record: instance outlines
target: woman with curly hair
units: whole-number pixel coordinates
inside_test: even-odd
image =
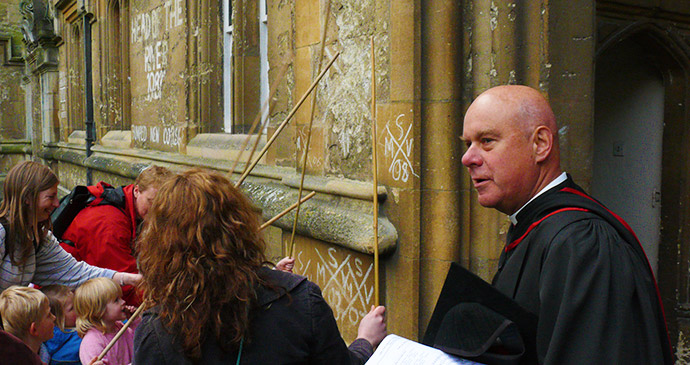
[[[384,307],[373,308],[361,322],[357,339],[347,348],[338,331],[332,311],[323,298],[318,286],[303,277],[268,268],[262,239],[259,232],[259,220],[248,199],[223,176],[217,173],[198,169],[193,169],[171,179],[161,186],[149,212],[137,244],[145,304],[153,303],[153,307],[145,312],[135,335],[135,364],[159,363],[176,364],[232,362],[251,364],[283,363],[336,364],[364,363],[385,335]]]
[[[83,262],[78,262],[60,247],[57,240],[50,230],[52,228],[50,214],[59,204],[57,196],[58,177],[46,166],[30,160],[15,165],[8,173],[4,183],[3,199],[0,207],[0,291],[14,285],[26,286],[31,282],[39,285],[60,284],[74,287],[89,279],[97,277],[108,277],[123,285],[136,283],[141,277],[137,274],[122,273],[89,265]]]

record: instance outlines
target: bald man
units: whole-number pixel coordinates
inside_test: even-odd
[[[508,215],[512,223],[493,283],[496,288],[538,316],[536,350],[539,364],[673,364],[673,359],[655,279],[642,248],[628,225],[577,186],[569,175],[561,171],[557,127],[554,115],[547,101],[539,92],[529,87],[512,85],[492,88],[480,95],[471,105],[465,115],[462,138],[468,148],[461,161],[468,170],[482,206],[494,208]]]

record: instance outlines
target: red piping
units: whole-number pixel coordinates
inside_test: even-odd
[[[666,333],[670,344],[671,344],[665,312],[657,282],[650,264],[645,252],[639,240],[634,232],[628,224],[621,217],[614,213],[591,197],[575,189],[566,187],[566,188],[561,189],[561,191],[575,194],[586,198],[596,203],[607,211],[615,217],[634,237],[642,250],[644,256],[648,266],[650,274],[652,275],[657,297],[661,310],[664,322],[666,329]],[[670,353],[673,354],[672,348]]]
[[[533,229],[543,221],[549,217],[558,213],[565,211],[582,211],[587,212],[588,210],[584,208],[572,207],[567,207],[555,211],[550,213],[537,221],[532,223],[524,234],[509,244],[505,248],[505,252],[508,252],[516,247],[530,232]]]

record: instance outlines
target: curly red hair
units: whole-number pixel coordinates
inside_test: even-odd
[[[255,287],[262,282],[257,273],[266,261],[264,251],[266,246],[259,233],[259,219],[248,199],[221,174],[201,169],[191,169],[168,180],[160,188],[149,212],[137,244],[139,264],[143,278],[140,284],[146,301],[160,307],[159,315],[163,324],[170,332],[175,334],[187,357],[199,360],[202,348],[206,334],[215,336],[219,343],[234,348],[248,335],[250,311],[255,302]]]

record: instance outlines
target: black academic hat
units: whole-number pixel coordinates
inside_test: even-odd
[[[434,341],[433,346],[447,353],[456,355],[486,364],[499,364],[506,365],[519,364],[525,352],[525,346],[517,326],[510,320],[488,308],[478,303],[460,303],[449,310],[442,320]]]
[[[535,346],[537,317],[500,292],[483,280],[456,263],[452,263],[423,340],[424,344],[435,347],[445,352],[488,364],[515,364],[536,363],[536,350]]]

